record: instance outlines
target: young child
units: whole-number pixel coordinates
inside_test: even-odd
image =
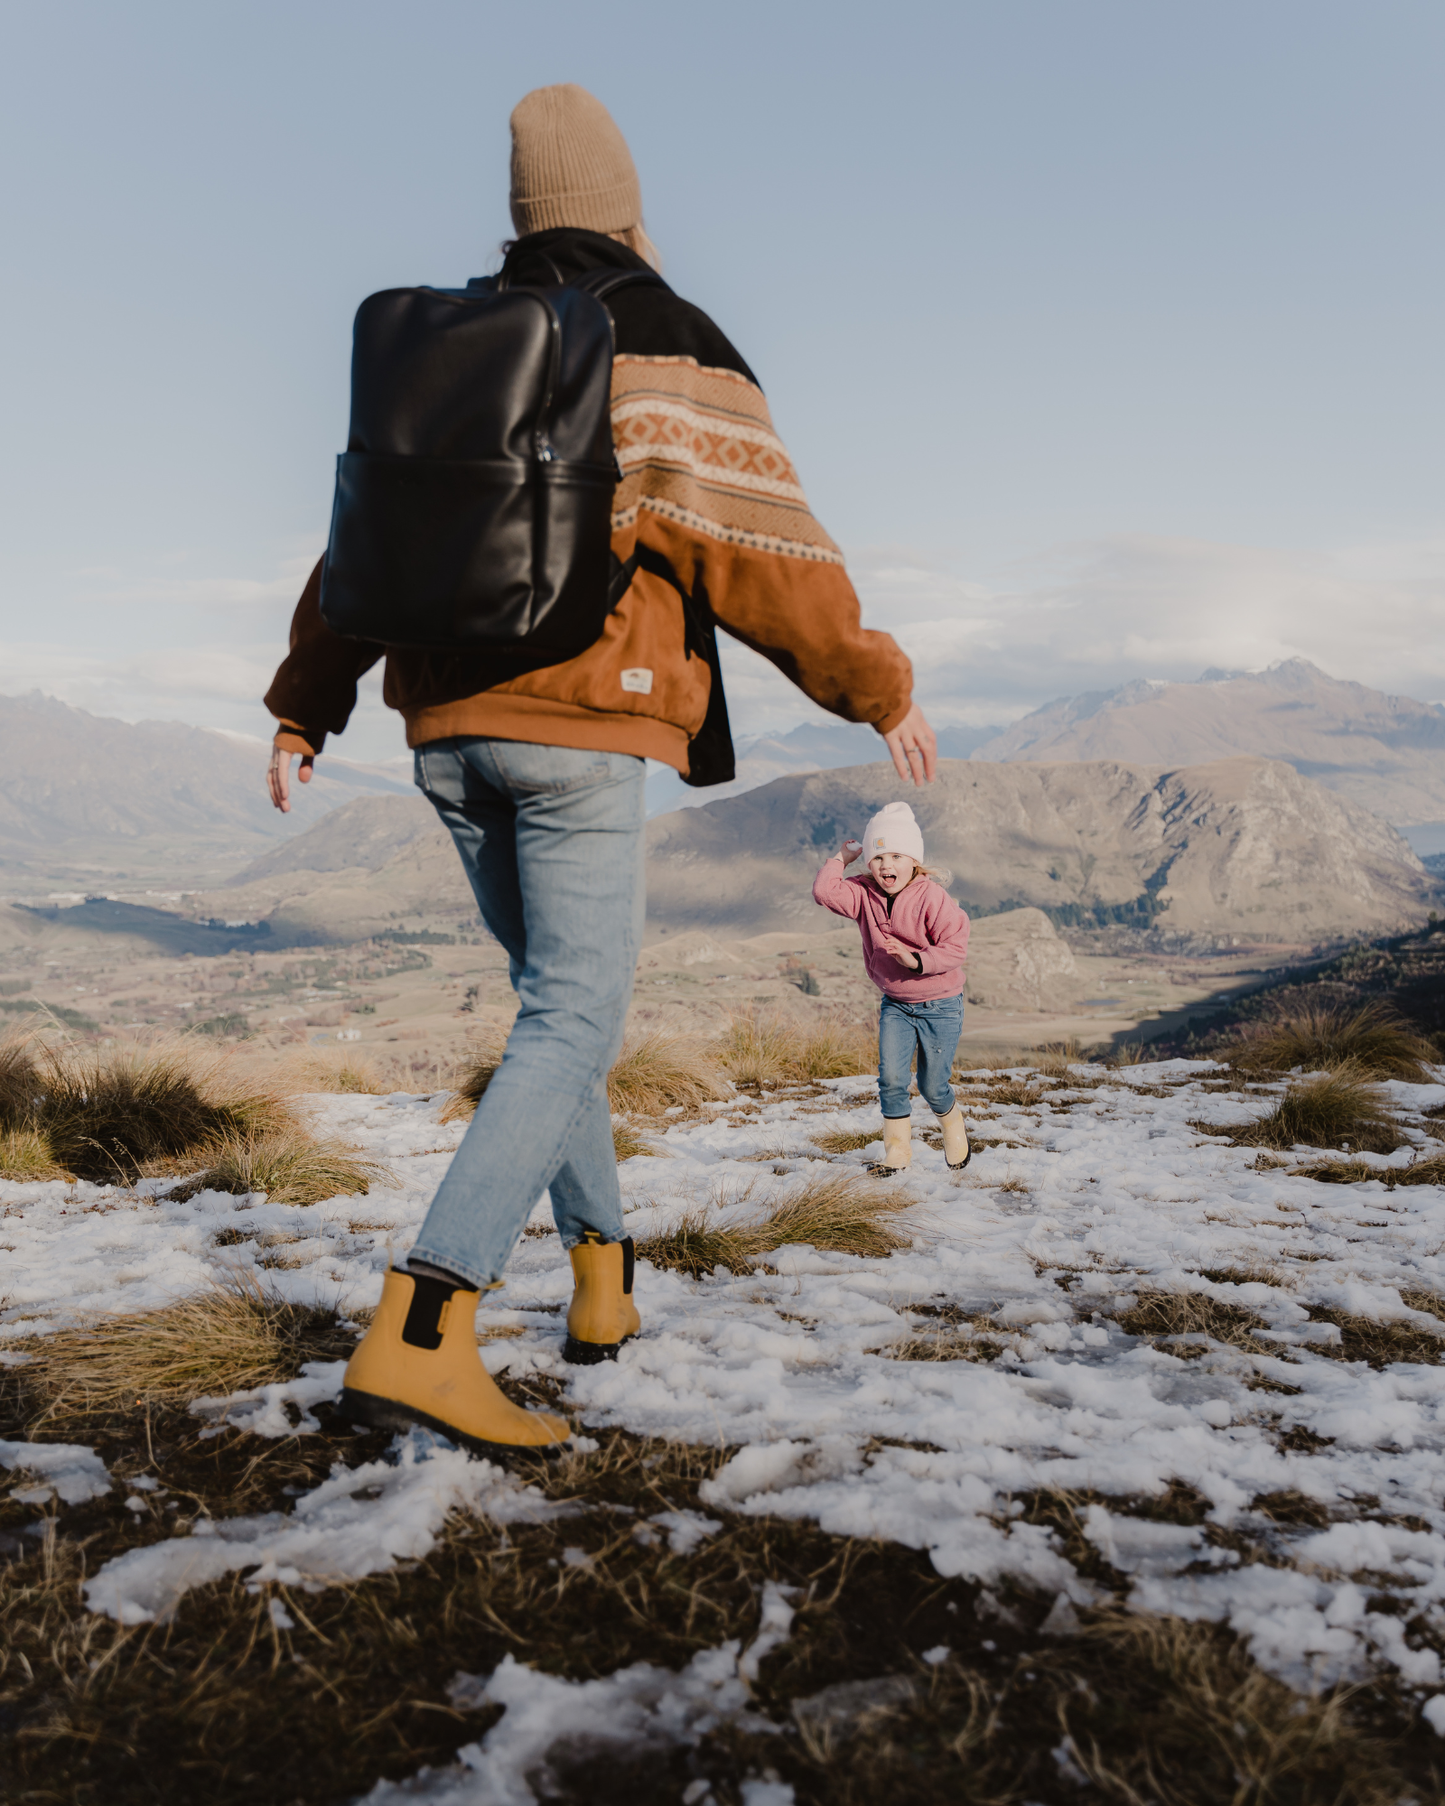
[[[879,1092],[884,1122],[884,1158],[876,1171],[895,1175],[910,1165],[910,1066],[916,1048],[919,1091],[940,1119],[945,1156],[950,1169],[961,1170],[971,1158],[966,1124],[949,1080],[963,1019],[963,968],[969,936],[969,918],[925,866],[922,833],[908,803],[890,802],[870,820],[862,844],[850,839],[824,864],[813,885],[813,900],[836,913],[858,921],[868,975],[881,990]],[[844,877],[845,868],[862,852],[868,864],[867,875]]]

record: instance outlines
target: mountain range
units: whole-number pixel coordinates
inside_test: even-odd
[[[296,787],[292,813],[283,816],[273,808],[265,791],[266,743],[176,722],[127,722],[93,715],[37,692],[0,698],[0,861],[9,880],[27,874],[103,874],[118,867],[141,868],[182,883],[196,867],[225,872],[274,843],[305,831],[325,812],[360,794],[414,794],[406,766],[393,770],[326,757],[309,785]]]
[[[1445,823],[1445,708],[1330,677],[1306,659],[1292,658],[1255,673],[1210,671],[1194,683],[1134,682],[1117,689],[1058,699],[1029,714],[972,751],[974,760],[1049,762],[1108,759],[1124,762],[1189,766],[1241,754],[1288,761],[1301,774],[1398,825]]]
[[[873,727],[835,720],[824,723],[806,723],[784,733],[739,737],[735,744],[737,777],[728,784],[701,789],[689,788],[675,771],[665,767],[650,773],[647,782],[647,812],[650,817],[681,807],[695,807],[737,795],[780,777],[867,763],[877,759],[883,751],[879,735]],[[947,726],[937,730],[938,753],[943,758],[965,758],[1006,730],[996,727]]]
[[[951,867],[951,890],[978,916],[1032,905],[1061,928],[1118,925],[1183,934],[1303,944],[1420,921],[1436,898],[1435,881],[1394,828],[1278,761],[1238,758],[1175,770],[1099,761],[1051,765],[943,761],[935,785],[911,796],[931,859]],[[811,901],[811,880],[822,861],[902,789],[890,764],[780,778],[747,793],[655,818],[647,829],[649,937],[699,930],[733,937],[810,928],[827,919]],[[449,838],[421,798],[353,799],[289,844],[265,853],[203,907],[224,918],[267,919],[289,937],[354,939],[413,917],[473,919],[473,905]]]
[[[910,796],[930,859],[951,868],[953,893],[980,913],[1023,904],[1040,907],[1060,926],[1120,925],[1298,943],[1421,920],[1435,894],[1435,881],[1400,835],[1381,819],[1280,762],[1240,756],[1175,770],[1106,760],[1051,764],[942,761],[936,783]],[[890,765],[874,765],[777,780],[743,796],[657,818],[648,829],[649,920],[662,932],[724,927],[749,934],[795,926],[815,911],[808,889],[817,867],[848,836],[860,836],[870,814],[903,791]]]

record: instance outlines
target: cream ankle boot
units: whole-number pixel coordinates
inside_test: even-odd
[[[887,1176],[908,1171],[911,1159],[911,1117],[895,1118],[884,1117],[883,1122],[883,1134],[884,1150],[883,1159],[870,1170],[876,1176]]]
[[[966,1167],[971,1159],[971,1151],[966,1123],[960,1104],[956,1100],[951,1110],[939,1119],[943,1142],[943,1148],[948,1166],[953,1170],[958,1171]]]

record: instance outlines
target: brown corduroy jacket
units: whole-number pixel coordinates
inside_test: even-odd
[[[861,628],[859,605],[838,549],[813,517],[755,378],[707,316],[666,289],[640,285],[610,298],[617,334],[610,412],[622,479],[613,498],[612,548],[625,563],[640,543],[664,557],[690,594],[700,577],[720,625],[770,660],[816,702],[839,716],[890,732],[907,714],[911,700],[911,663],[889,635]],[[688,745],[706,715],[711,679],[708,662],[688,650],[681,598],[669,582],[639,568],[598,641],[579,657],[516,676],[503,654],[390,648],[334,635],[318,613],[322,563],[317,564],[294,611],[289,652],[264,700],[280,723],[275,743],[286,750],[313,754],[350,719],[359,678],[385,654],[384,700],[406,718],[408,745],[471,735],[648,756],[688,772]],[[505,266],[513,282],[527,282],[528,252],[542,249],[566,276],[600,265],[646,267],[634,253],[606,236],[565,227],[518,240]]]

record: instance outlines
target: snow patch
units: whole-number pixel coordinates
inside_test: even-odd
[[[630,1752],[694,1745],[723,1723],[756,1732],[776,1732],[777,1725],[750,1710],[750,1685],[764,1656],[787,1639],[794,1613],[785,1589],[768,1582],[763,1589],[759,1632],[745,1651],[736,1639],[697,1654],[680,1673],[640,1662],[601,1679],[577,1682],[541,1673],[507,1655],[488,1678],[458,1673],[447,1692],[452,1706],[465,1711],[496,1704],[505,1708],[503,1718],[479,1741],[458,1750],[459,1767],[445,1771],[426,1770],[402,1783],[381,1782],[364,1797],[369,1806],[394,1806],[419,1799],[433,1806],[536,1806],[531,1777],[545,1787],[548,1754],[561,1750],[572,1758],[614,1747]],[[794,1796],[782,1783],[755,1780],[743,1783],[744,1798],[756,1806],[785,1806]]]
[[[540,1521],[565,1511],[488,1461],[474,1459],[424,1431],[414,1430],[393,1442],[392,1458],[349,1469],[337,1465],[329,1479],[297,1500],[293,1512],[197,1522],[189,1534],[127,1552],[105,1564],[82,1588],[88,1608],[128,1625],[168,1618],[186,1592],[233,1571],[249,1571],[253,1590],[269,1581],[310,1591],[390,1569],[398,1560],[420,1559],[430,1552],[450,1511],[465,1510],[499,1524]]]
[[[0,1439],[0,1466],[43,1476],[43,1484],[15,1489],[10,1496],[23,1504],[41,1504],[56,1496],[67,1505],[78,1504],[111,1491],[112,1481],[105,1463],[87,1446],[66,1444],[43,1444]]]

